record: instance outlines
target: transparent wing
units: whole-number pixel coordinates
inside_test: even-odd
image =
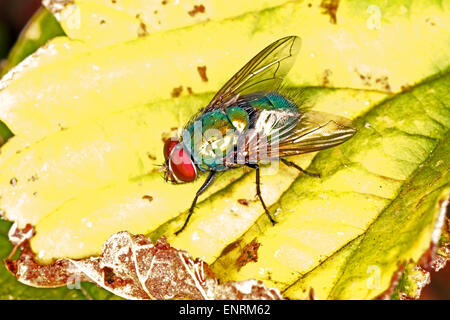
[[[233,76],[216,94],[212,100],[202,112],[205,113],[216,108],[225,108],[239,97],[251,93],[263,91],[276,91],[291,68],[300,49],[301,43],[301,39],[296,36],[288,36],[274,42],[260,52]]]
[[[272,148],[279,158],[292,155],[296,155],[306,153],[322,150],[336,146],[348,140],[356,133],[356,129],[352,126],[351,121],[345,118],[320,112],[308,111],[298,123],[296,127],[284,137],[280,137],[279,144]]]
[[[336,146],[348,140],[356,133],[356,129],[352,127],[351,121],[345,118],[321,112],[311,111],[296,115],[289,110],[271,110],[261,114],[259,120],[267,126],[259,128],[257,126],[253,132],[249,131],[246,137],[243,139],[237,152],[236,158],[242,163],[255,163],[266,160],[275,160],[283,157],[307,153],[322,150]],[[270,113],[274,112],[282,112],[275,117]],[[292,121],[295,117],[297,121]]]

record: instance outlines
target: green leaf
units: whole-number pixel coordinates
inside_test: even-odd
[[[413,261],[417,262],[430,246],[431,238],[435,222],[440,211],[441,200],[450,198],[450,183],[449,164],[450,155],[449,132],[439,141],[431,155],[427,158],[410,178],[406,180],[401,190],[394,200],[381,213],[365,234],[360,243],[358,249],[353,252],[342,268],[343,272],[328,297],[344,299],[356,296],[360,298],[373,298],[380,293],[381,288],[386,288],[390,282],[393,274],[398,267],[398,263]],[[366,286],[368,276],[367,271],[374,266],[380,269],[380,288],[371,288]]]
[[[321,52],[328,52],[330,47],[321,37],[323,30],[316,28],[306,39],[302,54],[310,57],[301,60],[294,76],[301,77],[307,69],[311,78],[301,83],[330,85],[327,71],[325,79],[315,77],[325,68],[340,79],[337,83],[368,90],[310,88],[306,95],[329,112],[345,111],[357,117],[358,134],[342,146],[313,155],[292,158],[310,171],[321,173],[320,180],[281,167],[282,175],[262,177],[263,190],[270,198],[271,210],[279,224],[271,226],[259,203],[254,200],[254,172],[244,173],[235,179],[221,180],[219,187],[202,199],[187,229],[177,238],[172,234],[184,220],[191,196],[197,190],[164,184],[156,172],[129,180],[126,172],[120,171],[126,178],[120,181],[111,180],[86,195],[68,193],[61,196],[56,210],[41,212],[49,215],[37,223],[40,234],[34,238],[36,247],[45,252],[50,241],[73,254],[82,242],[94,253],[100,249],[100,236],[108,235],[124,225],[146,230],[154,239],[166,234],[173,246],[184,249],[210,263],[217,276],[224,280],[262,279],[268,286],[280,288],[291,299],[307,298],[311,288],[319,299],[368,299],[376,297],[387,289],[401,264],[406,263],[409,269],[401,281],[404,290],[415,291],[413,267],[429,247],[442,200],[450,198],[449,99],[450,75],[448,69],[448,34],[442,31],[447,13],[446,4],[439,1],[428,1],[430,12],[418,0],[411,5],[404,5],[399,2],[376,2],[381,13],[381,24],[391,27],[386,29],[355,30],[354,25],[365,26],[371,13],[366,11],[372,2],[342,1],[337,16],[328,11],[332,23],[320,21],[326,30],[332,30],[335,47],[345,51],[338,59],[323,60],[319,67],[310,63],[316,56],[308,49],[320,43]],[[50,150],[57,145],[47,141],[68,142],[63,138],[71,136],[82,145],[74,155],[86,156],[84,144],[95,147],[91,133],[101,142],[110,141],[114,131],[124,123],[132,140],[118,134],[116,142],[139,140],[137,128],[151,133],[149,148],[161,150],[162,122],[168,129],[196,107],[191,102],[208,98],[201,96],[191,96],[157,103],[147,108],[138,107],[139,112],[127,111],[131,118],[118,122],[111,121],[107,127],[103,118],[96,122],[85,121],[80,125],[54,134],[33,145],[9,162],[12,172],[18,168],[16,159],[22,159],[21,174],[34,165],[41,164],[35,159],[29,162],[24,154],[32,154],[44,145]],[[19,284],[3,268],[0,272],[0,298],[110,298],[109,293],[83,283],[83,290],[55,289],[34,289]],[[168,221],[167,215],[156,231],[141,221],[150,217],[161,219],[161,209],[148,210],[159,198],[143,201],[142,182],[146,192],[161,190],[175,203],[184,202],[175,212],[169,212],[177,218]],[[387,64],[398,91],[402,85],[412,84],[432,73],[447,69],[417,86],[396,95],[387,94],[391,87],[377,78],[366,84],[367,74],[348,66],[356,63],[361,69],[375,67],[383,74]],[[133,151],[110,157],[120,170],[125,158],[138,167],[128,176],[145,174],[151,164],[145,150],[136,142]],[[402,21],[402,30],[410,30],[404,45],[413,43],[422,50],[418,53],[402,45],[404,61],[378,56],[389,45],[386,54],[395,57],[397,41],[392,30],[397,30],[396,18]],[[253,242],[259,245],[256,259],[242,266],[235,263],[245,252],[245,246]],[[8,223],[2,222],[1,255],[5,258],[11,249],[6,240]],[[356,53],[365,56],[355,43],[377,43],[375,53],[370,45],[365,48],[368,60],[354,58]],[[93,157],[83,160],[84,167],[99,168],[107,156],[99,160]],[[65,161],[97,183],[106,182],[83,170],[78,163]],[[42,183],[48,190],[49,199],[63,187]],[[139,208],[145,216],[123,214],[131,208]],[[194,28],[176,32],[187,35],[194,30],[203,37],[203,29]],[[422,35],[410,43],[412,25]],[[43,153],[41,158],[64,159],[56,153]],[[73,185],[75,191],[84,191],[85,181]],[[428,43],[438,44],[442,50],[430,51]],[[107,133],[104,137],[90,130],[94,127]],[[418,59],[424,63],[420,69],[410,62]],[[30,189],[23,193],[31,197],[34,185],[29,183]],[[268,10],[264,21],[275,21]],[[248,205],[239,205],[241,198],[249,198]],[[340,38],[339,27],[346,31],[345,39]],[[229,20],[224,25],[245,21],[241,19]],[[85,226],[98,218],[91,231]],[[354,24],[344,22],[347,17],[355,17]],[[69,234],[70,242],[58,241]],[[159,112],[160,117],[150,117],[151,112]],[[17,187],[12,194],[13,201],[19,192]],[[313,23],[302,20],[302,28]],[[166,34],[151,38],[163,40]],[[9,188],[9,178],[2,182]],[[271,23],[263,26],[272,31]],[[427,43],[428,32],[433,35]],[[354,97],[353,105],[346,105]],[[353,31],[360,35],[355,40]]]
[[[263,279],[271,285],[284,289],[284,294],[292,299],[305,298],[312,287],[317,298],[355,299],[374,298],[389,287],[392,276],[397,271],[399,263],[417,260],[429,247],[431,235],[439,209],[438,204],[441,197],[449,197],[448,187],[450,179],[448,172],[450,165],[449,135],[450,113],[448,103],[449,72],[389,99],[372,108],[356,120],[359,132],[351,141],[337,148],[318,153],[308,170],[322,173],[321,180],[301,175],[294,182],[271,208],[272,213],[278,212],[276,226],[271,226],[262,212],[256,224],[237,240],[240,244],[236,250],[226,251],[212,265],[217,274],[228,280],[254,278]],[[239,185],[254,185],[248,172],[244,178],[237,180],[199,204],[192,222],[210,220],[211,211],[208,207],[217,208],[219,203],[231,199]],[[234,261],[242,254],[241,248],[255,239],[260,245],[257,262],[248,264],[238,270],[234,269]],[[313,88],[306,93],[318,103],[323,100],[339,101],[338,97],[352,94],[352,90],[335,90]],[[261,274],[261,270],[269,270],[277,264],[284,264],[280,272]],[[163,227],[158,236],[165,234],[171,236],[170,228]],[[173,241],[182,247],[181,238]],[[289,255],[279,254],[288,248]],[[287,278],[279,281],[280,273]]]
[[[11,50],[5,62],[0,69],[0,76],[4,75],[12,68],[18,64],[28,56],[34,52],[49,40],[58,36],[65,35],[59,24],[52,14],[44,8],[40,8],[33,16],[23,30],[15,44]],[[0,121],[0,145],[1,145],[14,135],[11,131],[4,123]],[[0,24],[0,57],[2,56],[1,51],[2,41],[2,27]]]
[[[36,65],[16,73],[10,85],[0,92],[0,115],[15,134],[21,135],[31,141],[36,141],[63,128],[68,128],[95,117],[101,118],[106,114],[180,95],[216,91],[226,82],[231,75],[260,50],[273,41],[287,35],[299,35],[302,39],[302,46],[295,64],[287,77],[287,82],[292,86],[325,86],[398,92],[419,82],[424,78],[445,69],[449,63],[449,9],[439,1],[429,0],[410,1],[407,5],[389,5],[382,1],[339,1],[337,12],[337,24],[331,23],[329,15],[323,13],[321,1],[315,0],[310,8],[307,1],[290,1],[280,6],[220,21],[211,21],[185,28],[156,33],[136,40],[99,48],[92,48],[79,41],[54,41],[35,58]],[[372,16],[367,10],[376,6],[380,12],[381,28],[369,27]],[[206,79],[198,70],[206,71]]]
[[[428,284],[430,276],[430,274],[422,268],[413,263],[411,263],[401,266],[399,271],[402,275],[396,284],[395,279],[393,284],[396,285],[392,293],[389,298],[392,300],[409,299],[418,299],[424,286]]]
[[[58,22],[50,12],[44,8],[40,8],[32,17],[21,33],[18,39],[9,54],[5,65],[1,70],[0,75],[4,74],[34,52],[49,40],[55,37],[64,35],[64,33]]]

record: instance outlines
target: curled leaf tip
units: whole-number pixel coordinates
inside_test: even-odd
[[[389,288],[377,297],[382,300],[393,299],[407,300],[408,299],[418,299],[420,296],[424,287],[430,283],[430,271],[438,271],[444,267],[450,258],[450,219],[446,216],[450,213],[449,206],[450,199],[446,198],[439,202],[439,215],[436,220],[432,235],[429,249],[421,256],[418,263],[411,261],[408,263],[401,263],[398,269],[393,276]]]

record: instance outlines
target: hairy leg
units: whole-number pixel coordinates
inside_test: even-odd
[[[212,182],[214,178],[217,173],[216,171],[210,171],[209,175],[203,184],[197,192],[195,197],[190,207],[188,216],[185,221],[183,226],[177,231],[176,230],[175,235],[177,235],[183,231],[187,225],[189,220],[192,215],[194,211],[195,206],[199,196],[203,193]]]
[[[273,225],[277,222],[272,218],[265,204],[261,194],[260,183],[260,169],[259,165],[254,164],[256,165],[251,164],[253,165],[246,165],[252,168],[256,169],[256,192],[259,199],[264,209],[266,214]]]

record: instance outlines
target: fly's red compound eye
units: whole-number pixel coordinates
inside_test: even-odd
[[[165,142],[163,151],[165,159],[166,160],[168,159],[170,154],[172,150],[178,143],[178,141],[176,140],[170,139]]]
[[[174,178],[179,182],[190,182],[195,180],[197,174],[197,170],[188,153],[186,153],[184,149],[180,147],[181,148],[175,148],[171,154],[170,158],[169,163],[170,170]]]

